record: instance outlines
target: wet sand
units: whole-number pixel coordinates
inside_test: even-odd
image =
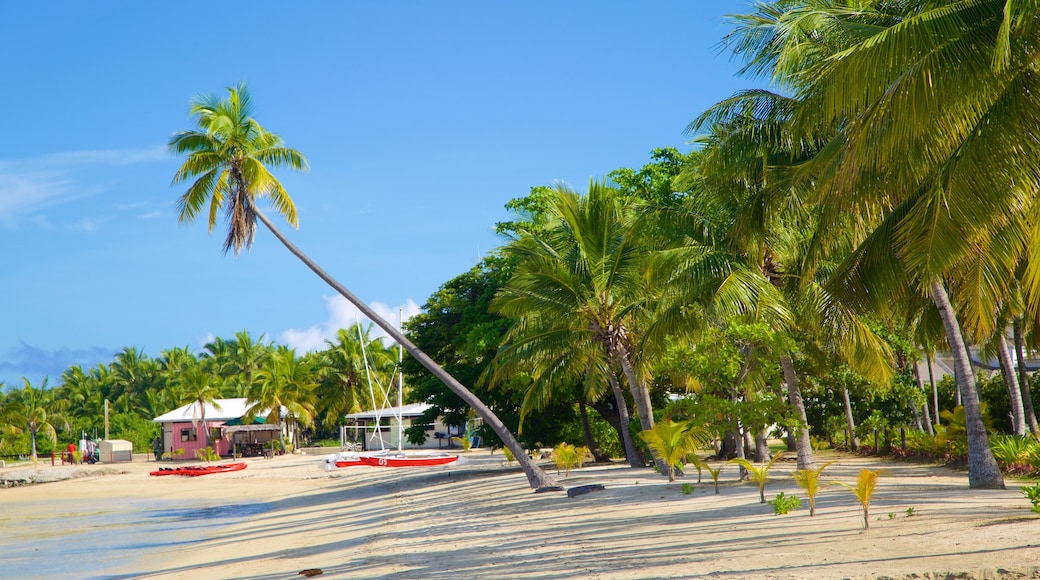
[[[844,456],[824,471],[824,479],[853,483],[861,467],[885,469],[871,505],[871,529],[863,530],[862,510],[851,492],[839,486],[828,486],[819,495],[816,516],[810,519],[807,506],[782,517],[760,502],[756,485],[738,482],[736,466],[724,467],[718,496],[707,474],[699,485],[695,471],[673,484],[648,469],[590,465],[558,478],[567,487],[598,483],[606,489],[572,498],[563,493],[533,493],[516,464],[505,466],[501,455],[475,451],[466,465],[408,469],[353,467],[325,472],[319,455],[252,459],[244,471],[193,478],[147,476],[155,463],[121,464],[117,473],[0,490],[1,551],[20,545],[35,518],[47,517],[47,501],[112,505],[159,513],[140,527],[139,536],[152,539],[98,547],[119,554],[97,577],[289,579],[306,569],[322,569],[322,578],[650,578],[714,576],[729,578],[802,578],[947,577],[1040,577],[1040,519],[1011,479],[1005,491],[969,491],[965,473],[937,467]],[[781,492],[806,497],[789,476],[794,461],[776,464],[766,488],[767,500]],[[63,570],[42,562],[37,577],[64,576]],[[684,494],[682,483],[693,483],[693,493]]]

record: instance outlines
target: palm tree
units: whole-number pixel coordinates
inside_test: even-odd
[[[602,360],[606,368],[623,375],[634,402],[643,432],[653,430],[654,420],[641,349],[643,335],[659,294],[647,284],[648,248],[640,237],[644,231],[634,209],[622,200],[618,189],[601,182],[592,181],[586,195],[581,195],[562,185],[555,186],[547,200],[547,224],[513,240],[503,248],[503,254],[516,260],[516,269],[492,304],[492,310],[516,321],[506,337],[506,348],[579,353],[578,364],[584,365],[590,360]],[[655,461],[663,474],[668,470],[668,465],[655,454]]]
[[[817,41],[818,58],[800,62],[784,58],[786,42],[758,43],[752,51],[764,68],[793,79],[800,103],[789,129],[798,141],[840,128],[804,172],[816,178],[823,224],[858,224],[862,242],[829,288],[862,304],[883,302],[899,291],[928,294],[940,313],[957,367],[958,383],[969,423],[969,482],[972,488],[1003,488],[1003,479],[988,447],[963,334],[965,327],[974,334],[992,334],[994,306],[1008,293],[1015,265],[1032,233],[1025,227],[1040,180],[1040,144],[1030,134],[1040,108],[1031,96],[1038,88],[1035,74],[1037,7],[1034,3],[1008,3],[1002,0],[947,3],[898,2],[875,4],[815,1],[773,3],[783,13],[812,9],[836,22],[855,12],[859,23],[831,34],[833,47]],[[1026,274],[1024,292],[1032,312],[1040,305],[1040,276]],[[974,261],[975,282],[958,286],[952,273],[975,255],[986,259]],[[902,10],[896,17],[865,23],[861,14],[878,15],[877,6]],[[808,44],[823,35],[819,28],[801,31]]]
[[[265,367],[257,371],[256,379],[247,395],[249,409],[244,418],[246,422],[250,422],[260,413],[266,411],[266,422],[281,425],[283,411],[288,420],[287,431],[295,446],[299,445],[297,422],[311,426],[315,414],[314,405],[314,375],[301,359],[297,358],[294,350],[280,345],[267,360]]]
[[[215,409],[220,410],[220,406],[215,401],[221,397],[220,378],[203,364],[199,363],[184,369],[179,376],[177,383],[180,388],[181,404],[193,404],[193,421],[197,433],[202,430],[204,447],[210,447],[209,427],[206,421],[206,405],[212,405]]]
[[[347,329],[338,329],[335,341],[325,340],[328,348],[318,353],[318,363],[317,372],[319,379],[317,387],[318,408],[326,428],[336,425],[343,415],[362,410],[360,401],[368,400],[365,353],[367,352],[372,360],[372,364],[378,368],[392,367],[396,363],[383,346],[382,341],[371,336],[371,329],[362,329],[358,323]]]
[[[208,226],[212,232],[219,210],[225,209],[230,224],[224,247],[225,252],[233,248],[237,255],[243,247],[250,247],[258,219],[298,259],[400,344],[421,364],[476,411],[515,455],[525,472],[532,488],[558,488],[555,481],[529,458],[521,445],[487,406],[419,349],[396,328],[323,270],[285,237],[256,205],[257,199],[267,197],[292,226],[297,227],[296,209],[280,182],[268,171],[268,166],[304,170],[308,164],[302,154],[284,146],[281,137],[264,129],[253,117],[249,92],[243,84],[228,89],[228,98],[224,100],[208,95],[193,99],[191,110],[200,129],[175,133],[168,146],[177,154],[187,154],[187,158],[175,175],[173,183],[195,180],[178,202],[181,223],[193,221],[208,203]]]
[[[8,423],[15,432],[28,432],[30,440],[32,461],[37,461],[37,436],[41,434],[53,443],[57,442],[56,424],[64,429],[69,428],[66,420],[54,411],[56,404],[47,388],[47,378],[39,388],[34,387],[27,378],[23,378],[23,389],[17,393],[17,398],[4,408]]]

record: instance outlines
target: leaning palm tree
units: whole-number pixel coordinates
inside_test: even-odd
[[[258,199],[267,198],[278,212],[295,228],[298,222],[295,206],[282,185],[270,172],[268,166],[304,170],[308,162],[299,151],[285,147],[281,137],[264,129],[253,117],[250,95],[244,84],[229,88],[227,99],[206,95],[195,98],[190,110],[198,125],[198,129],[176,133],[169,142],[169,148],[178,155],[186,154],[187,158],[174,176],[173,183],[191,181],[190,188],[178,199],[179,221],[192,222],[205,210],[211,232],[221,210],[226,211],[229,227],[224,246],[225,253],[233,248],[237,255],[243,247],[250,248],[258,221],[262,222],[281,243],[310,269],[407,350],[411,356],[474,409],[518,459],[532,487],[538,489],[559,487],[553,479],[530,459],[521,445],[489,407],[412,343],[404,334],[328,274],[285,237],[257,206]]]

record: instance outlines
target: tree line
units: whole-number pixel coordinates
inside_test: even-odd
[[[1040,307],[1037,216],[1040,163],[1034,61],[1038,6],[997,0],[773,0],[733,16],[721,44],[743,63],[742,75],[769,86],[742,91],[699,114],[685,129],[697,146],[689,155],[662,148],[644,168],[618,170],[578,192],[566,186],[538,187],[510,204],[519,219],[497,226],[508,241],[480,266],[443,286],[404,335],[377,316],[291,243],[255,204],[263,198],[295,228],[296,208],[269,168],[306,169],[306,159],[255,122],[245,86],[230,87],[227,98],[202,96],[191,104],[199,128],[175,134],[169,147],[187,158],[173,180],[191,184],[178,203],[182,222],[206,215],[211,229],[222,210],[229,220],[224,252],[249,247],[259,221],[315,272],[408,350],[418,376],[412,396],[435,403],[438,412],[476,414],[521,463],[533,487],[552,487],[554,480],[530,462],[516,436],[533,424],[578,421],[589,448],[609,455],[594,435],[608,424],[630,465],[653,462],[662,473],[672,472],[669,460],[634,436],[661,421],[686,421],[709,429],[721,455],[768,457],[769,429],[777,428],[789,439],[802,471],[814,467],[813,444],[843,431],[845,446],[858,447],[858,437],[899,428],[900,438],[942,437],[942,421],[961,430],[971,488],[1002,488],[1004,478],[991,447],[987,411],[968,347],[999,360],[1011,435],[1021,437],[1038,430],[1024,359],[1035,346]],[[936,353],[946,353],[954,369],[953,408],[939,408],[939,387],[921,377],[917,361],[923,356],[930,371]]]

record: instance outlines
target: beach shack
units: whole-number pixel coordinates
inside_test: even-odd
[[[264,449],[270,447],[270,442],[281,440],[281,426],[274,424],[266,424],[263,418],[267,413],[261,411],[253,424],[243,424],[242,418],[250,409],[247,398],[232,398],[227,399],[217,399],[205,405],[205,426],[201,425],[202,409],[198,402],[188,404],[153,419],[153,423],[160,423],[162,449],[173,458],[195,459],[197,450],[206,448],[206,438],[200,430],[208,429],[210,447],[222,457],[237,456],[258,456],[264,453]]]
[[[346,415],[347,425],[341,427],[341,442],[345,447],[352,443],[360,444],[362,450],[396,449],[398,445],[398,423],[397,416],[401,417],[401,428],[402,432],[420,421],[425,412],[431,407],[427,403],[416,403],[397,407],[355,413]],[[426,438],[423,444],[417,446],[410,443],[406,433],[400,448],[446,448],[454,446],[450,438],[464,436],[465,426],[450,426],[443,423],[440,417],[433,422],[424,424]]]

